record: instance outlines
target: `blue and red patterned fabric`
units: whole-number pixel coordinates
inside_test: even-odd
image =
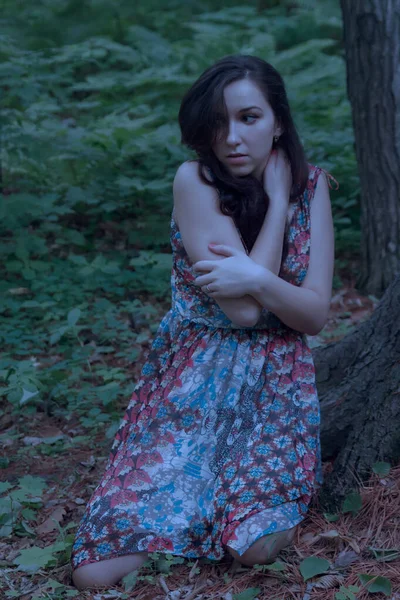
[[[172,214],[171,221],[171,240],[173,263],[171,278],[172,306],[162,320],[153,340],[150,352],[114,440],[105,471],[87,506],[77,532],[71,558],[73,568],[94,562],[141,551],[161,552],[193,558],[221,559],[229,546],[242,554],[261,536],[291,528],[304,518],[313,493],[322,480],[319,433],[320,415],[312,354],[305,335],[288,327],[269,311],[264,309],[255,327],[240,328],[232,323],[214,300],[192,283],[196,275],[183,245],[180,232]],[[298,287],[306,277],[310,248],[310,206],[321,169],[310,165],[308,184],[304,193],[296,202],[285,237],[280,276]]]

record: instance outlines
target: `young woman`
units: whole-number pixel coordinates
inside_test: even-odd
[[[190,558],[203,557],[219,560],[227,551],[245,565],[268,563],[293,539],[295,528],[304,517],[316,487],[321,481],[319,434],[319,408],[313,360],[306,335],[316,335],[325,325],[330,305],[334,260],[334,233],[327,180],[321,169],[308,164],[291,117],[283,80],[272,66],[255,56],[235,55],[223,58],[204,72],[182,99],[179,117],[183,143],[197,152],[198,159],[179,166],[173,183],[174,207],[171,222],[171,241],[173,254],[172,307],[164,317],[155,336],[150,353],[114,441],[106,470],[85,511],[72,552],[73,581],[78,588],[113,584],[144,563],[148,552],[170,553]]]

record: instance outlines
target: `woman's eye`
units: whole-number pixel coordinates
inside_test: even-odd
[[[255,119],[259,118],[255,115],[253,115],[247,114],[249,115],[244,115],[243,118],[249,118]],[[252,122],[254,122],[253,120]]]

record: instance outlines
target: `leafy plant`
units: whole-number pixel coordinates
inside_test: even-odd
[[[13,563],[21,570],[32,573],[38,571],[39,569],[57,565],[58,561],[57,553],[65,552],[68,546],[65,542],[58,542],[42,548],[35,546],[27,549],[21,550],[19,555],[14,559]]]
[[[261,591],[261,589],[259,588],[249,588],[241,592],[233,595],[233,600],[254,600]]]
[[[378,548],[370,546],[368,548],[378,562],[390,562],[400,557],[400,552],[399,548]]]
[[[373,464],[372,469],[374,473],[383,477],[389,474],[391,467],[390,463],[384,462],[377,462]]]
[[[354,516],[362,507],[362,500],[361,495],[357,492],[350,492],[345,498],[343,502],[342,511],[344,513],[351,512]]]
[[[340,586],[340,591],[335,593],[335,600],[354,600],[356,599],[356,595],[359,591],[360,589],[358,586],[350,585],[348,587],[342,586]]]
[[[303,560],[300,564],[299,568],[304,580],[305,581],[319,574],[324,573],[330,568],[330,564],[327,560],[314,556],[310,556]]]
[[[14,485],[9,482],[0,483],[0,494],[4,494],[0,497],[0,537],[7,537],[13,533],[22,537],[35,537],[35,531],[30,527],[29,522],[35,519],[36,515],[36,510],[42,506],[42,495],[47,486],[43,478],[27,475],[18,479],[18,484]],[[7,492],[7,495],[3,495]]]
[[[368,574],[358,574],[359,578],[361,582],[367,589],[369,593],[382,593],[387,596],[391,596],[392,592],[392,586],[391,582],[387,578],[380,576],[376,576]]]
[[[359,190],[350,107],[346,92],[339,5],[328,0],[276,3],[275,7],[263,10],[258,4],[227,0],[219,11],[212,0],[172,4],[167,10],[161,0],[151,0],[143,5],[122,0],[115,5],[104,0],[88,3],[41,2],[18,5],[18,19],[14,2],[5,0],[2,9],[2,32],[0,40],[2,84],[2,201],[0,205],[1,297],[0,308],[2,356],[0,362],[0,390],[5,399],[4,410],[18,426],[17,433],[6,434],[12,439],[28,428],[34,416],[54,417],[76,430],[71,442],[42,443],[36,447],[37,456],[61,455],[74,446],[92,444],[95,434],[98,453],[110,443],[137,379],[139,358],[147,351],[164,315],[171,308],[170,281],[172,263],[169,226],[172,207],[172,182],[178,165],[194,155],[181,145],[177,116],[181,97],[200,73],[220,56],[238,52],[260,55],[282,71],[297,125],[309,160],[331,172],[340,182],[340,192],[331,192],[337,253],[359,253]],[[6,538],[12,534],[34,539],[33,523],[42,505],[44,490],[34,478],[0,485],[0,530]],[[18,569],[30,574],[66,561],[70,547],[70,536],[64,529],[60,539],[42,549],[36,543],[15,558]],[[154,584],[157,569],[167,574],[178,559],[165,557],[150,563],[150,573],[138,577]],[[44,592],[53,600],[77,595],[54,582]],[[7,468],[31,450],[22,446],[16,455],[2,458],[0,468]],[[280,573],[284,568],[279,561],[259,568]],[[260,591],[251,587],[240,600],[252,597]],[[318,567],[305,563],[305,577]],[[126,589],[136,585],[132,578]]]

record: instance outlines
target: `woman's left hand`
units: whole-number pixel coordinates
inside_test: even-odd
[[[214,246],[210,245],[208,249],[217,254],[226,256],[227,258],[223,260],[204,260],[196,262],[193,266],[193,270],[206,273],[197,277],[193,283],[201,288],[205,293],[214,298],[239,298],[251,293],[258,275],[261,267],[250,258],[246,253],[231,246],[218,244]],[[204,289],[208,285],[210,289]]]

